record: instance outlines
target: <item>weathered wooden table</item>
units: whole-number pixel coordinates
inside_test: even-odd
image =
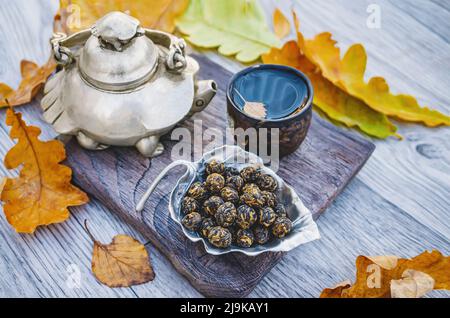
[[[257,297],[317,297],[322,289],[345,279],[354,277],[354,261],[357,255],[394,254],[406,257],[414,256],[427,249],[437,249],[450,255],[450,128],[427,129],[420,126],[400,123],[400,133],[406,138],[402,141],[393,140],[375,141],[377,148],[364,168],[322,217],[317,221],[323,239],[303,246],[288,254],[262,281],[250,296]],[[429,105],[446,113],[450,113],[450,3],[445,0],[376,1],[381,11],[381,28],[367,28],[368,7],[373,1],[318,0],[288,1],[276,1],[286,14],[292,4],[298,13],[307,37],[321,31],[331,31],[344,49],[355,41],[364,43],[369,55],[368,75],[380,75],[386,77],[393,91],[410,93],[418,97],[421,104]],[[201,296],[190,285],[151,244],[147,244],[157,276],[153,282],[132,288],[112,289],[97,283],[90,270],[92,244],[82,227],[83,219],[89,219],[92,230],[105,243],[118,233],[126,233],[144,241],[143,237],[97,202],[93,200],[89,205],[72,209],[72,217],[65,223],[40,229],[33,235],[18,235],[9,225],[2,214],[0,218],[0,297],[186,297]],[[19,62],[24,58],[43,64],[49,55],[48,41],[52,30],[52,20],[59,2],[55,0],[0,0],[0,81],[17,86],[20,80]],[[38,105],[34,104],[19,108],[28,122],[45,128]],[[12,144],[4,121],[5,113],[3,109],[0,113],[0,157],[3,157]],[[208,57],[234,72],[243,66],[212,52],[204,52]],[[268,14],[273,11],[275,0],[263,0],[263,4]],[[51,138],[55,136],[51,129],[44,129],[43,138]],[[435,291],[429,295],[448,297],[450,293]],[[1,165],[0,174],[13,175]]]

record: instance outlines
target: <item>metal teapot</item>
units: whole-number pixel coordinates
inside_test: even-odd
[[[51,39],[55,60],[64,67],[45,84],[44,96],[41,102],[45,120],[51,124],[59,134],[75,135],[80,145],[87,149],[101,150],[111,146],[135,146],[143,156],[152,157],[161,154],[164,149],[159,140],[160,136],[168,132],[178,123],[189,116],[204,109],[215,95],[217,88],[214,81],[195,81],[199,66],[193,58],[185,55],[185,41],[165,32],[141,28],[138,20],[120,12],[112,12],[97,21],[91,28],[74,34],[68,37],[60,32]]]

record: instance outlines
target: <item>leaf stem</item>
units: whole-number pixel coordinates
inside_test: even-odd
[[[86,218],[84,221],[84,229],[89,236],[91,240],[95,243],[97,243],[97,241],[93,235],[88,227],[87,220]]]

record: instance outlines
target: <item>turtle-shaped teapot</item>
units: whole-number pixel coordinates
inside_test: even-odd
[[[159,141],[160,136],[168,132],[178,123],[188,116],[205,108],[216,94],[216,85],[214,81],[195,81],[199,66],[193,58],[185,55],[185,41],[170,34],[141,27],[139,21],[121,12],[112,12],[100,19],[89,29],[67,36],[61,33],[55,34],[51,41],[56,61],[64,67],[46,82],[42,104],[45,120],[52,124],[57,133],[76,136],[80,145],[88,149],[97,150],[105,149],[109,146],[135,146],[144,156],[151,157],[161,154],[164,148]]]

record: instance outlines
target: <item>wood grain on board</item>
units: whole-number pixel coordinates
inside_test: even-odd
[[[151,159],[144,158],[133,148],[122,148],[116,147],[103,151],[88,151],[80,147],[74,139],[67,144],[68,163],[73,169],[75,183],[91,195],[132,224],[168,257],[177,270],[185,276],[198,291],[207,296],[220,297],[237,297],[246,296],[264,276],[282,257],[283,253],[266,253],[253,257],[237,254],[214,256],[206,253],[201,243],[193,243],[186,238],[178,224],[171,219],[168,212],[168,197],[180,174],[173,173],[162,182],[148,202],[142,215],[134,211],[135,205],[158,174],[171,162],[171,148],[176,143],[167,136],[163,140],[165,151],[161,156]],[[299,150],[281,160],[278,174],[294,187],[315,218],[319,216],[359,170],[374,150],[374,145],[353,133],[345,132],[314,116],[312,125],[305,141]],[[225,89],[231,74],[203,56],[195,56],[201,66],[200,79],[213,79],[218,83],[219,92],[207,109],[184,123],[183,126],[193,130],[193,120],[202,120],[203,129],[214,127],[224,132],[227,126],[225,100]]]

